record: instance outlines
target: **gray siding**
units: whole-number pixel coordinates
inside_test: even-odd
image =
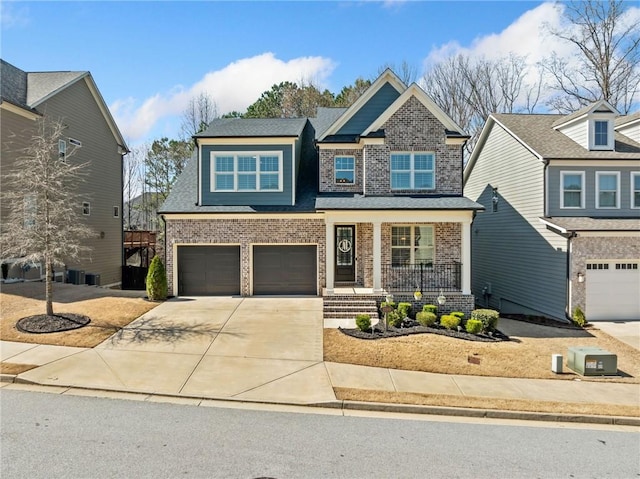
[[[631,171],[640,171],[640,160],[635,167],[622,168],[618,167],[593,167],[577,166],[573,167],[557,166],[550,166],[548,174],[549,210],[549,216],[568,216],[573,217],[577,216],[598,217],[640,217],[640,210],[631,208]],[[578,209],[572,208],[566,209],[560,208],[562,191],[561,176],[562,171],[569,171],[584,172],[584,197],[585,203],[584,208]],[[596,182],[596,172],[620,172],[620,208],[596,208],[597,187]]]
[[[234,205],[266,206],[277,205],[292,205],[292,168],[293,154],[291,145],[239,145],[230,144],[226,145],[208,145],[202,146],[201,166],[202,200],[203,206]],[[211,192],[211,153],[215,151],[235,152],[252,151],[277,151],[282,152],[283,162],[283,192]]]
[[[360,134],[374,122],[401,94],[396,89],[388,83],[385,83],[369,101],[358,110],[336,134]]]
[[[566,299],[566,240],[546,229],[538,219],[543,213],[543,164],[499,126],[495,124],[465,185],[465,196],[484,205],[487,211],[476,214],[472,227],[472,292],[480,305],[498,309],[504,313],[538,314],[564,319]],[[492,212],[492,187],[497,187],[499,199],[497,212]],[[491,296],[483,296],[483,289],[490,284]]]

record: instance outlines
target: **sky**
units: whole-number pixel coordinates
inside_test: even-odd
[[[400,65],[404,60],[417,70],[420,78],[428,65],[453,53],[462,51],[474,56],[496,57],[511,52],[526,56],[531,66],[551,49],[567,55],[567,47],[544,31],[544,24],[559,25],[560,9],[551,3],[535,1],[419,1],[404,0],[334,1],[138,1],[29,2],[3,0],[0,4],[0,54],[4,60],[25,71],[90,71],[103,97],[130,147],[162,137],[177,138],[180,132],[180,119],[190,99],[203,91],[213,98],[220,114],[234,110],[243,111],[274,84],[287,80],[297,82],[305,80],[336,93],[359,77],[374,79],[383,65]],[[635,7],[636,18],[640,20],[640,8]]]

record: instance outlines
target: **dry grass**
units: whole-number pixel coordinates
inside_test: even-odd
[[[12,363],[4,362],[0,362],[0,373],[3,374],[17,375],[27,371],[34,368],[38,367],[37,365],[21,364]]]
[[[44,291],[44,283],[35,282],[3,285],[0,295],[0,337],[4,340],[30,343],[82,347],[94,347],[129,323],[157,305],[143,299],[144,292],[113,290],[94,287],[54,283],[54,312],[82,314],[91,317],[91,324],[82,328],[65,332],[41,334],[22,333],[16,329],[15,324],[21,318],[45,312]]]
[[[476,408],[484,409],[565,414],[640,417],[640,411],[639,407],[609,404],[577,403],[567,403],[510,399],[503,399],[479,397],[444,395],[434,395],[414,393],[397,393],[385,391],[378,391],[343,388],[334,388],[336,397],[341,400],[345,400],[399,404],[426,405],[430,406],[451,407]]]
[[[605,333],[593,328],[585,332],[564,330],[546,326],[523,325],[522,330],[528,336],[510,336],[515,341],[486,343],[469,341],[432,334],[423,334],[376,340],[363,340],[350,337],[335,329],[324,329],[324,361],[386,368],[448,374],[543,379],[574,379],[579,376],[566,367],[567,349],[573,346],[598,346],[618,356],[618,369],[621,376],[602,378],[588,377],[591,380],[640,383],[640,351],[611,337]],[[565,373],[559,375],[551,372],[551,356],[556,353],[565,356]]]

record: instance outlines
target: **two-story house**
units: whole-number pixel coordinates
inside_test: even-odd
[[[621,116],[607,101],[598,101],[570,115],[510,114],[494,114],[489,117],[465,170],[465,193],[487,208],[475,218],[472,229],[473,289],[480,303],[508,313],[538,315],[567,320],[577,306],[585,312],[587,320],[640,320],[640,114]]]
[[[90,73],[85,71],[26,72],[0,59],[1,98],[0,103],[1,182],[0,189],[5,190],[6,173],[12,170],[16,160],[36,130],[36,121],[45,116],[57,121],[62,121],[66,127],[64,140],[60,140],[58,149],[62,159],[68,151],[75,150],[70,161],[88,163],[83,184],[79,185],[82,202],[76,206],[82,213],[82,220],[95,231],[95,237],[87,239],[87,246],[92,248],[91,256],[79,262],[68,262],[65,268],[94,273],[94,283],[98,277],[101,285],[120,284],[123,252],[122,203],[122,156],[128,152],[126,144],[103,99]],[[29,271],[15,265],[8,272],[10,278],[39,279],[44,272],[42,265],[32,265]],[[2,204],[0,211],[0,227],[9,212],[15,205]],[[36,193],[25,191],[25,203]],[[3,261],[12,262],[12,258],[1,257]]]
[[[407,86],[391,70],[386,70],[350,108],[319,108],[315,119],[221,119],[213,121],[207,130],[195,136],[198,156],[187,166],[160,211],[166,223],[166,261],[170,291],[176,295],[220,294],[241,295],[288,294],[329,295],[348,289],[375,295],[421,290],[428,299],[446,291],[449,308],[470,311],[475,303],[471,294],[470,229],[473,214],[482,206],[462,196],[462,148],[468,137],[416,84]]]

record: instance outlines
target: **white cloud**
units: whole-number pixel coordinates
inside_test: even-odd
[[[30,21],[29,16],[29,11],[27,7],[21,6],[18,8],[14,2],[0,2],[0,23],[3,28],[22,27],[28,25]]]
[[[183,113],[190,99],[202,92],[208,93],[215,101],[220,114],[234,110],[243,111],[259,98],[260,94],[275,84],[284,81],[312,81],[320,87],[325,87],[326,80],[335,67],[334,61],[323,57],[302,57],[284,61],[279,59],[269,52],[256,56],[236,61],[219,70],[206,73],[203,78],[188,88],[177,86],[170,91],[158,93],[142,101],[132,98],[118,99],[109,106],[116,121],[126,138],[133,142],[141,141],[153,130],[159,128],[164,129],[163,135],[175,135],[179,116]]]

